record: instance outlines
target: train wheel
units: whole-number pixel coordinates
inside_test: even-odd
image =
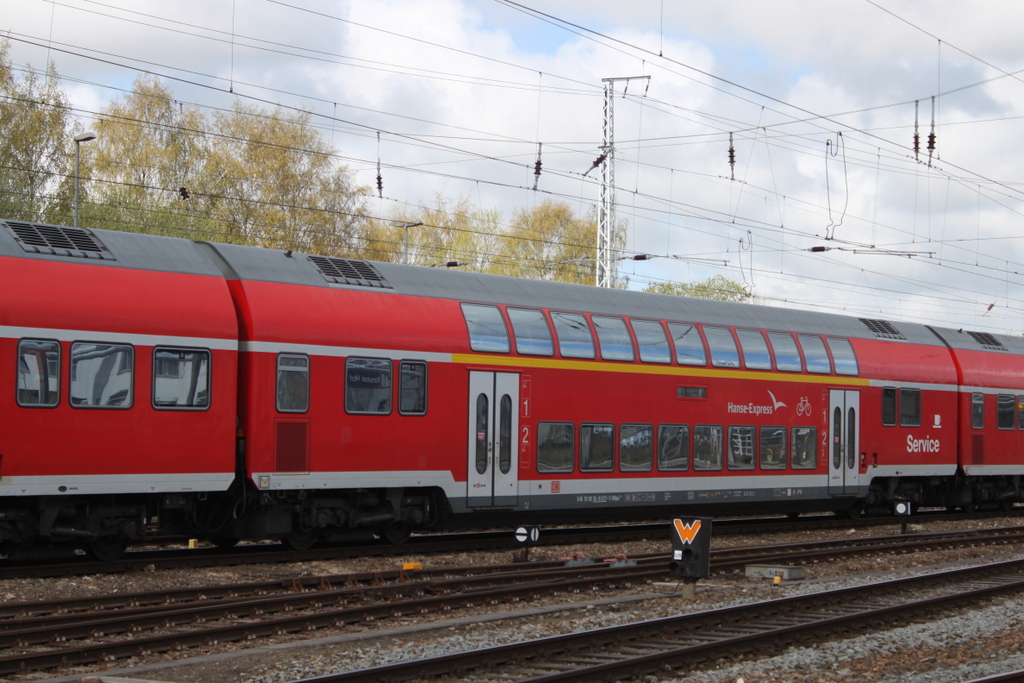
[[[318,538],[318,531],[315,527],[311,529],[302,531],[293,531],[281,541],[288,547],[293,550],[300,551],[307,550],[315,544]]]
[[[85,549],[86,553],[95,560],[106,562],[118,560],[122,557],[127,548],[128,544],[127,540],[117,537],[110,536],[99,538],[86,544]]]
[[[411,529],[409,525],[401,522],[392,522],[382,526],[380,532],[380,536],[391,544],[398,545],[404,544],[408,540],[411,535]]]

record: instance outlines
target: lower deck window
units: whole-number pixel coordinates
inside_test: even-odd
[[[614,464],[614,427],[610,424],[582,424],[580,432],[580,471],[610,471]]]
[[[133,399],[134,354],[132,346],[124,345],[76,342],[71,345],[71,365],[70,398],[72,406],[78,407],[126,409],[131,407]]]
[[[1014,429],[1016,420],[1016,409],[1017,401],[1015,395],[998,395],[997,400],[997,427],[1000,429]]]
[[[728,467],[732,470],[750,470],[754,468],[755,430],[754,426],[729,426],[729,442]]]
[[[204,409],[210,406],[210,352],[206,350],[168,348],[156,347],[154,353],[153,406],[159,409]]]
[[[371,358],[349,358],[346,363],[346,384],[345,403],[347,412],[357,414],[390,414],[392,397],[392,365],[390,360]]]
[[[768,426],[760,429],[760,466],[763,470],[786,469],[786,451],[787,431],[785,427],[779,426]]]
[[[424,415],[427,410],[427,366],[425,362],[413,361],[402,361],[400,365],[400,379],[399,412],[404,415]]]
[[[56,341],[24,339],[18,343],[17,405],[27,407],[55,407],[59,401],[60,373],[60,344]]]
[[[694,461],[693,466],[695,470],[720,470],[722,466],[723,446],[723,427],[716,425],[698,425],[694,427],[693,446],[693,455]]]
[[[917,427],[921,426],[922,412],[921,389],[900,389],[900,426],[905,427]]]
[[[538,471],[542,473],[556,473],[573,472],[573,467],[575,446],[574,441],[574,425],[570,423],[550,423],[540,422],[537,429],[537,463]]]
[[[309,407],[309,357],[303,354],[283,354],[278,355],[277,362],[276,393],[276,407],[278,412],[299,413],[306,412]]]
[[[648,471],[652,470],[653,454],[653,429],[651,425],[622,425],[620,435],[620,470],[625,471]]]
[[[814,469],[817,465],[817,429],[813,427],[794,427],[791,431],[791,468],[796,469]]]
[[[659,425],[658,450],[658,468],[662,471],[682,471],[689,469],[689,425]]]

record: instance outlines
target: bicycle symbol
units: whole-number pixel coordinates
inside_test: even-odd
[[[796,411],[799,416],[810,415],[812,410],[812,407],[807,397],[803,396],[800,401],[797,407]]]

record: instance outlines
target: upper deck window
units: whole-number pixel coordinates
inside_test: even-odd
[[[831,374],[831,363],[823,341],[820,337],[812,335],[798,335],[799,341],[804,353],[808,372],[820,374]]]
[[[53,407],[58,405],[60,382],[60,346],[58,341],[26,339],[22,339],[18,345],[17,404],[26,407]]]
[[[623,319],[616,317],[596,316],[592,320],[598,335],[601,351],[601,355],[604,360],[610,360],[631,361],[635,359],[632,341]]]
[[[126,409],[132,407],[133,395],[134,356],[132,347],[128,345],[104,344],[77,342],[71,345],[71,366],[70,397],[71,405],[76,407],[109,408]]]
[[[704,333],[711,351],[712,365],[717,367],[740,368],[739,354],[731,332],[728,328],[705,326]]]
[[[579,313],[557,312],[552,310],[551,317],[554,324],[559,347],[559,352],[563,357],[582,358],[591,359],[595,357],[595,352],[593,336],[588,322],[585,316]]]
[[[461,307],[469,330],[471,350],[485,352],[507,353],[510,349],[509,336],[500,310],[497,306],[463,303]]]
[[[855,376],[859,374],[858,362],[852,346],[849,340],[842,338],[827,337],[827,342],[833,358],[835,365],[836,374]]]
[[[743,353],[745,367],[749,369],[772,370],[771,356],[763,334],[759,330],[739,329],[736,331]]]
[[[660,322],[648,320],[640,320],[632,319],[631,323],[637,339],[641,361],[656,363],[671,363],[671,356],[665,331]]]
[[[154,351],[153,362],[153,406],[159,409],[204,409],[210,406],[210,352],[206,350],[156,347]]]
[[[703,366],[707,364],[705,348],[697,325],[681,323],[669,323],[668,325],[675,349],[677,363],[681,365],[698,365]]]
[[[539,310],[508,307],[507,313],[511,322],[517,350],[519,354],[549,356],[553,355],[554,351],[552,336],[543,312]]]
[[[790,333],[778,332],[769,332],[768,335],[770,343],[774,352],[777,370],[791,372],[801,372],[803,369],[802,359],[794,337]]]

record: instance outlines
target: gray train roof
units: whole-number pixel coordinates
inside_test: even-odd
[[[409,295],[603,314],[824,334],[857,338],[876,339],[880,337],[858,318],[833,314],[594,287],[389,263],[315,258],[314,259],[370,264],[386,284],[366,283],[368,287]],[[359,285],[331,284],[307,255],[235,245],[211,244],[241,279],[319,286],[360,289]],[[908,323],[887,323],[896,328],[896,336],[909,342],[926,345],[943,344],[926,326]]]
[[[0,219],[0,255],[54,261],[88,263],[92,265],[228,277],[321,287],[365,289],[359,285],[341,284],[346,278],[336,278],[333,284],[311,260],[371,265],[387,286],[375,281],[379,291],[470,301],[755,328],[829,334],[854,338],[903,340],[922,345],[946,345],[959,350],[985,350],[1024,355],[1024,338],[881,320],[869,320],[834,314],[610,289],[388,263],[325,258],[275,250],[220,243],[198,243],[187,239],[117,231],[80,229]]]
[[[220,271],[195,242],[185,239],[136,233],[102,230],[92,230],[0,219],[0,255],[52,261],[83,263],[100,266],[117,267],[166,272],[220,276]]]

